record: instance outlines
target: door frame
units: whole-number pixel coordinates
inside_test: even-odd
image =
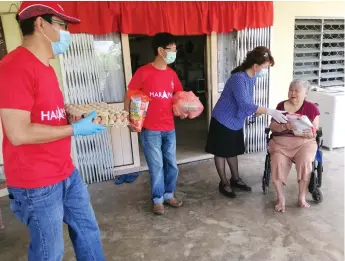
[[[218,70],[217,65],[218,67],[218,55],[217,36],[217,32],[213,32],[207,36],[206,43],[206,52],[207,74],[207,107],[208,105],[207,112],[207,116],[208,126],[210,123],[212,111],[219,97],[218,88]]]
[[[121,32],[121,42],[123,59],[124,73],[125,77],[126,91],[127,91],[129,83],[130,83],[132,76],[131,60],[130,53],[129,38],[128,34],[122,34]],[[132,147],[133,165],[119,167],[116,169],[117,175],[120,170],[121,174],[138,171],[140,167],[140,159],[139,148],[138,133],[134,132],[130,132]]]

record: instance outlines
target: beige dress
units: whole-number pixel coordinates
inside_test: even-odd
[[[312,162],[314,161],[317,149],[317,144],[315,139],[307,139],[302,137],[290,136],[275,136],[270,140],[269,145],[269,150],[271,157],[271,164],[272,182],[279,180],[284,184],[287,184],[287,178],[290,171],[293,161],[295,164],[297,173],[297,177],[298,181],[302,180],[308,182],[312,171]]]

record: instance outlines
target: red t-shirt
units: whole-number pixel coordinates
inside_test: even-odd
[[[138,69],[131,80],[129,84],[128,88],[134,90],[140,90],[151,98],[143,127],[146,129],[156,131],[169,131],[174,130],[174,118],[172,106],[172,98],[174,94],[183,90],[181,83],[179,80],[175,71],[169,67],[163,71],[156,68],[150,63]]]
[[[0,63],[0,109],[5,108],[23,110],[31,112],[31,122],[55,126],[68,125],[64,109],[63,95],[60,89],[56,75],[53,68],[45,65],[41,62],[29,51],[23,47],[19,47],[7,55]],[[28,188],[36,188],[51,185],[59,182],[65,179],[72,173],[74,168],[71,157],[71,138],[69,137],[52,142],[40,144],[13,146],[7,137],[4,130],[3,145],[4,169],[8,185],[13,187]]]
[[[320,115],[320,113],[316,105],[315,104],[305,100],[302,105],[300,109],[294,113],[307,116],[312,123],[316,117],[316,116]],[[284,105],[286,101],[283,101],[278,104],[276,109],[279,110],[285,111]]]
[[[312,123],[313,123],[314,119],[320,114],[319,110],[315,104],[305,100],[302,105],[300,109],[294,113],[307,116]],[[287,130],[283,132],[281,132],[273,133],[274,136],[294,136],[293,132],[288,130]],[[285,111],[284,103],[287,101],[282,101],[277,105],[276,109],[279,110]]]

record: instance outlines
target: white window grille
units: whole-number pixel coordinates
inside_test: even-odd
[[[310,81],[314,85],[324,88],[335,86],[344,86],[344,61],[345,57],[344,52],[344,19],[296,19],[295,22],[294,59],[293,76],[294,79],[302,79]]]
[[[271,27],[265,27],[267,28],[251,29],[246,29],[224,34],[218,34],[217,40],[218,46],[218,92],[222,92],[225,84],[229,78],[233,69],[241,64],[245,58],[248,52],[259,46],[264,46],[270,49],[271,35]],[[258,117],[248,117],[245,123],[244,129],[246,149],[246,153],[262,151],[266,149],[266,140],[264,131],[268,124],[268,117],[266,115]],[[268,107],[269,99],[269,74],[268,76],[258,79],[254,88],[254,103],[260,106]]]
[[[117,33],[112,34],[96,36],[87,34],[73,34],[71,45],[68,51],[61,56],[60,61],[62,69],[63,86],[65,103],[87,104],[88,103],[101,102],[122,103],[126,89],[124,75],[122,55],[121,36]],[[108,130],[96,135],[73,137],[72,142],[73,153],[78,167],[85,182],[90,183],[105,181],[113,178],[115,164],[113,159],[112,140],[110,130]]]

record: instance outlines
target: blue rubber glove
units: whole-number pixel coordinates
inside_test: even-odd
[[[71,124],[73,128],[73,136],[80,136],[78,135],[85,136],[95,134],[100,132],[106,129],[106,127],[104,126],[92,123],[93,118],[97,116],[97,115],[96,111],[92,111],[88,116],[83,119],[79,120],[78,122],[74,123]]]

